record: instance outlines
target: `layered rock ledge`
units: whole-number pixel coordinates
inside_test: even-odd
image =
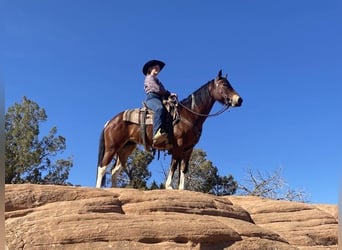
[[[235,196],[220,197],[191,191],[165,190],[143,191],[131,189],[101,189],[63,186],[22,184],[22,185],[5,185],[5,223],[6,245],[8,249],[130,249],[264,249],[290,250],[295,249],[337,249],[338,227],[338,205],[315,205],[283,201],[268,200],[255,197]]]

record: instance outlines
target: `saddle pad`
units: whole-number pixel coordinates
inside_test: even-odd
[[[142,124],[143,123],[143,113],[146,112],[146,109],[142,108],[136,108],[138,109],[125,110],[123,114],[123,120],[138,124]],[[153,123],[153,111],[149,110],[147,110],[145,122],[144,123],[147,125],[152,125]]]

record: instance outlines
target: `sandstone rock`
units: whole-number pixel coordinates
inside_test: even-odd
[[[281,249],[310,249],[305,247],[326,247],[323,249],[337,249],[337,207],[323,205],[317,206],[298,203],[274,201],[251,197],[220,197],[188,191],[166,190],[143,191],[130,189],[102,189],[45,185],[5,185],[5,220],[6,244],[9,249],[160,249]]]
[[[300,249],[322,249],[337,249],[338,237],[338,220],[337,216],[338,210],[337,206],[329,205],[314,205],[294,202],[263,199],[255,197],[239,197],[233,196],[229,198],[233,203],[240,206],[249,212],[254,222],[258,225],[264,228],[272,231],[278,234],[292,245],[296,246]]]

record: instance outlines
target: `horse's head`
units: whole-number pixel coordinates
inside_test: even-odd
[[[214,99],[225,105],[234,107],[238,107],[242,105],[243,100],[230,84],[227,78],[222,76],[222,70],[220,70],[217,76],[209,88],[210,94]]]

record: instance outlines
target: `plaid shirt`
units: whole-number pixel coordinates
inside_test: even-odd
[[[170,92],[165,89],[165,88],[158,78],[151,75],[147,75],[145,78],[144,85],[144,89],[147,94],[150,93],[155,93],[161,95],[168,95]]]

